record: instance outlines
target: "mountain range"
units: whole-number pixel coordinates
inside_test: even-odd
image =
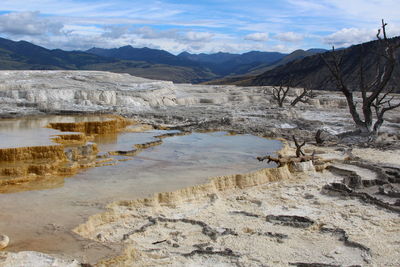
[[[180,83],[196,83],[247,74],[261,73],[267,70],[295,59],[302,58],[325,50],[298,50],[290,54],[286,54],[275,52],[264,52],[254,51],[242,54],[225,53],[203,54],[192,54],[185,52],[175,55],[163,50],[147,48],[135,48],[131,46],[125,46],[118,48],[106,49],[94,47],[86,51],[65,51],[58,49],[50,50],[25,41],[16,41],[0,38],[0,69],[7,70],[98,70],[132,74],[137,76],[154,79],[169,80]]]
[[[154,79],[169,80],[176,82],[198,82],[211,79],[217,76],[208,70],[203,68],[195,68],[180,66],[169,65],[158,63],[150,63],[145,61],[121,60],[109,57],[100,56],[82,51],[65,51],[58,49],[50,50],[25,41],[19,41],[17,42],[2,38],[0,38],[0,69],[5,70],[98,70],[122,73],[128,73],[137,76]]]
[[[175,66],[179,66],[193,68],[197,70],[207,70],[213,73],[217,77],[223,77],[229,75],[242,74],[246,73],[251,69],[261,65],[270,65],[280,60],[286,56],[286,54],[275,52],[262,52],[254,51],[242,54],[221,53],[209,54],[191,54],[187,52],[184,52],[176,56],[168,52],[162,50],[146,48],[135,48],[131,46],[125,46],[123,47],[110,49],[92,48],[86,51],[85,52],[104,57],[123,60],[145,61],[154,64],[163,64]]]
[[[334,51],[326,51],[321,54],[302,57],[294,57],[294,59],[282,64],[285,60],[281,60],[279,64],[275,66],[271,65],[265,69],[262,73],[250,73],[241,76],[229,77],[219,80],[214,80],[207,83],[212,84],[232,84],[246,86],[278,85],[282,83],[287,83],[290,81],[291,86],[295,86],[302,87],[307,86],[314,89],[327,90],[337,90],[336,84],[323,59],[331,60],[333,53],[342,58],[342,62],[341,67],[344,79],[351,89],[357,90],[359,83],[360,58],[363,62],[366,82],[371,81],[376,76],[377,66],[377,55],[379,48],[379,41],[373,41],[362,44],[354,45],[345,49],[341,49]],[[398,63],[391,78],[388,85],[389,87],[393,86],[397,88],[395,91],[400,92],[400,68]],[[400,37],[396,37],[388,40],[391,42],[400,43]],[[400,50],[397,51],[397,62],[400,62]],[[291,55],[298,52],[294,51]]]
[[[65,51],[58,49],[50,50],[25,41],[16,41],[0,38],[0,69],[7,70],[96,70],[126,73],[147,78],[165,80],[181,83],[232,84],[247,86],[280,85],[290,80],[292,86],[311,86],[316,89],[335,90],[336,86],[321,56],[330,59],[333,52],[321,49],[297,50],[289,54],[253,51],[242,54],[225,53],[203,54],[193,54],[186,52],[175,55],[163,50],[147,48],[135,48],[131,46],[110,49],[98,48],[92,48],[86,51]],[[344,78],[355,89],[358,82],[358,61],[362,56],[366,69],[366,77],[374,77],[375,67],[374,61],[376,57],[377,40],[339,50],[334,53],[342,54]],[[397,67],[390,85],[399,87],[400,81],[400,68]],[[390,39],[394,42],[400,42],[400,37]],[[398,58],[400,63],[400,52]]]

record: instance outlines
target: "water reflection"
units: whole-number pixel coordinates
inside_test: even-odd
[[[98,161],[105,161],[101,167],[88,168],[70,178],[46,176],[30,183],[20,183],[19,193],[0,194],[0,230],[11,237],[12,245],[7,249],[12,251],[33,250],[48,253],[64,253],[78,258],[88,254],[90,249],[84,249],[85,241],[71,234],[71,229],[83,222],[91,215],[102,211],[104,206],[113,201],[139,198],[155,192],[170,191],[205,182],[208,177],[253,171],[268,166],[255,160],[257,156],[273,153],[281,147],[280,142],[249,135],[228,135],[224,132],[208,132],[162,138],[162,144],[142,150],[134,157],[115,156],[97,158]],[[0,126],[0,147],[25,144],[52,143],[49,139],[54,130],[42,128],[50,122],[74,119],[55,116],[29,120],[22,119],[7,121]],[[133,149],[135,145],[157,140],[157,136],[171,131],[154,130],[141,133],[123,132],[117,135],[98,136],[92,141],[97,143],[101,154],[106,156],[109,151]],[[49,225],[57,226],[58,231],[49,231]],[[126,161],[118,160],[130,159]]]

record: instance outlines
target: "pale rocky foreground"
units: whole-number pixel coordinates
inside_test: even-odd
[[[332,196],[320,191],[326,184],[341,181],[345,176],[326,171],[320,173],[312,170],[304,173],[293,173],[288,176],[281,174],[276,175],[277,180],[244,189],[237,188],[224,191],[207,192],[202,199],[189,199],[184,195],[162,205],[154,204],[143,206],[136,202],[113,203],[106,213],[93,217],[84,225],[79,226],[75,231],[84,236],[104,243],[115,242],[125,244],[126,252],[120,257],[103,261],[98,266],[267,266],[312,266],[303,264],[320,263],[329,266],[398,266],[400,262],[398,235],[400,228],[400,219],[398,214],[345,197]],[[338,168],[354,170],[366,179],[373,179],[376,173],[351,165],[332,164]],[[343,153],[331,151],[324,156],[339,160],[343,158]]]
[[[245,174],[224,180],[235,181],[229,186],[200,186],[162,195],[150,201],[129,201],[110,204],[106,213],[90,217],[87,223],[76,227],[75,232],[102,244],[121,244],[125,249],[119,257],[101,260],[98,266],[290,266],[400,266],[400,260],[398,236],[400,229],[398,202],[400,170],[399,130],[400,118],[396,111],[389,113],[380,139],[387,150],[355,148],[337,142],[335,135],[353,128],[348,114],[345,99],[338,93],[316,91],[316,97],[294,107],[278,108],[271,97],[271,87],[250,87],[190,85],[148,80],[127,75],[102,72],[40,71],[1,71],[0,76],[1,116],[8,117],[48,113],[95,112],[113,112],[154,125],[170,126],[183,130],[224,130],[290,139],[292,135],[307,141],[306,151],[310,154],[314,151],[323,159],[332,159],[321,173],[311,167],[304,172],[291,172],[278,169],[274,175],[261,171],[252,175]],[[0,266],[80,266],[79,262],[86,263],[84,259],[69,259],[67,255],[46,255],[35,252],[8,253],[3,251],[0,255]],[[329,143],[323,147],[316,147],[311,144],[317,129],[325,129]],[[289,102],[301,89],[294,89],[289,96]],[[363,193],[375,197],[374,201],[368,200]],[[216,177],[215,184],[221,184],[220,179]],[[386,206],[378,201],[390,203]],[[315,263],[327,265],[311,265]]]

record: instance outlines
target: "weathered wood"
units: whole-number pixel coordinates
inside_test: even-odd
[[[300,162],[304,162],[317,159],[316,157],[312,155],[308,155],[297,157],[273,157],[268,155],[268,156],[261,157],[257,157],[258,160],[261,161],[268,160],[267,163],[274,162],[279,166],[283,166],[290,163]]]
[[[305,103],[308,98],[314,98],[315,96],[315,95],[312,90],[307,87],[305,87],[300,95],[299,95],[292,101],[290,105],[294,107],[298,102],[300,102]]]
[[[388,88],[388,84],[393,74],[395,67],[398,62],[396,57],[397,51],[400,47],[400,43],[391,41],[387,38],[386,31],[387,24],[382,19],[382,25],[377,34],[378,43],[376,64],[376,75],[368,83],[365,74],[366,63],[363,60],[365,56],[362,49],[359,61],[359,84],[357,89],[361,92],[362,100],[362,107],[360,113],[357,109],[354,99],[354,90],[349,87],[344,78],[342,64],[342,58],[338,52],[336,52],[334,46],[332,49],[331,58],[327,59],[324,55],[321,55],[322,60],[324,61],[336,83],[337,88],[343,93],[346,98],[350,113],[354,122],[361,133],[371,134],[376,136],[384,121],[384,114],[388,111],[400,107],[400,102],[392,104],[393,97],[389,97],[395,88]],[[375,111],[376,121],[374,122],[373,110]],[[382,32],[383,37],[380,36]]]
[[[283,87],[283,81],[278,88],[274,87],[273,88],[273,97],[277,102],[279,106],[279,107],[283,107],[283,104],[288,93],[290,89],[290,81],[288,84],[285,89],[284,85]]]
[[[303,153],[302,148],[306,143],[306,141],[305,141],[301,144],[299,144],[295,136],[293,135],[292,137],[296,147],[296,155],[297,157],[304,156],[305,156],[304,151]]]

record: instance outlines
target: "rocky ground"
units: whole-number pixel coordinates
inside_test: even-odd
[[[365,168],[357,167],[353,164],[334,163],[330,166],[334,171],[315,172],[311,171],[294,173],[288,178],[244,189],[235,189],[219,192],[210,192],[201,200],[192,200],[177,204],[140,206],[135,203],[115,203],[109,207],[109,211],[100,217],[93,217],[88,223],[75,230],[82,235],[106,243],[120,242],[125,245],[126,251],[122,256],[102,261],[98,266],[267,266],[396,266],[400,265],[398,235],[400,229],[399,208],[383,207],[376,203],[370,203],[356,196],[345,195],[329,190],[326,185],[341,182],[354,172],[365,180],[376,179],[378,173]],[[339,160],[344,157],[339,151],[326,156]],[[392,171],[399,175],[400,169],[393,167]],[[398,186],[399,178],[394,185]]]
[[[288,106],[291,100],[300,93],[300,89],[292,89],[283,108],[278,107],[273,99],[270,87],[251,87],[245,88],[230,86],[178,85],[133,78],[126,75],[92,72],[56,72],[24,72],[21,85],[12,82],[17,72],[0,72],[0,78],[7,81],[0,91],[2,102],[1,116],[6,117],[30,114],[84,112],[110,112],[120,114],[160,128],[167,127],[184,130],[224,130],[290,140],[294,134],[301,141],[306,140],[305,152],[319,156],[327,163],[316,171],[309,165],[291,171],[281,170],[274,175],[262,171],[228,178],[214,178],[214,186],[192,187],[174,193],[154,196],[157,200],[144,200],[111,204],[106,212],[88,219],[87,223],[76,227],[76,233],[102,244],[121,244],[125,249],[120,256],[91,264],[101,266],[300,266],[399,266],[400,200],[400,148],[400,118],[396,110],[389,113],[376,143],[369,144],[351,136],[338,139],[337,134],[351,130],[353,125],[347,110],[345,99],[338,93],[315,91],[315,97],[293,107]],[[31,252],[10,253],[4,252],[0,254],[0,266],[80,266],[77,261]],[[314,139],[317,129],[323,129],[324,145],[316,146]],[[293,144],[288,141],[290,148],[281,153],[294,155]],[[232,186],[218,186],[222,181],[235,181]]]

